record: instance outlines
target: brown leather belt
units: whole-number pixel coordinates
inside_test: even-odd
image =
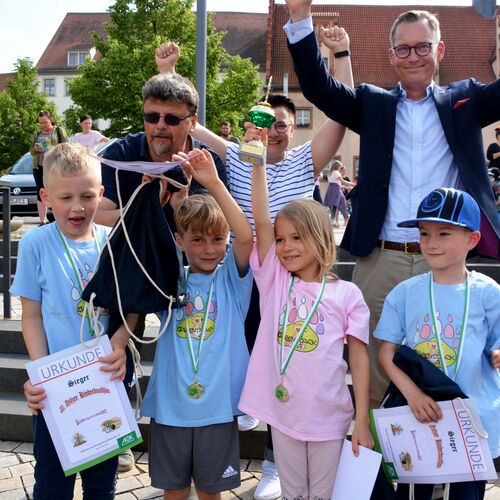
[[[417,242],[393,242],[385,240],[377,240],[376,246],[381,248],[390,250],[401,251],[407,254],[421,254],[420,244]]]

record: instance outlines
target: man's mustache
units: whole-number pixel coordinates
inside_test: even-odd
[[[165,137],[171,139],[172,139],[172,135],[170,132],[166,131],[159,131],[153,134],[152,135],[153,138],[158,137]]]

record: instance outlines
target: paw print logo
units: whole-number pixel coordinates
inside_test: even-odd
[[[199,340],[202,334],[203,326],[205,315],[205,301],[201,296],[197,290],[193,300],[188,292],[186,296],[186,303],[184,307],[177,309],[176,314],[177,325],[176,332],[179,337],[186,338],[188,333],[186,322],[189,329],[189,333],[192,339]],[[216,312],[214,301],[212,299],[206,312],[209,316],[206,321],[205,340],[213,334],[215,328]]]

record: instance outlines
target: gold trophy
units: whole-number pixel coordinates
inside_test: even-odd
[[[267,101],[271,89],[272,75],[269,80],[268,87],[264,101],[252,107],[249,113],[251,122],[259,129],[265,128],[269,129],[276,120],[274,111]],[[267,151],[266,147],[261,140],[247,142],[243,142],[240,144],[238,158],[244,162],[249,162],[256,165],[262,166],[266,164],[266,155]]]

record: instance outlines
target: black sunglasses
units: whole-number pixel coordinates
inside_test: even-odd
[[[177,126],[184,120],[194,115],[193,114],[189,114],[185,116],[181,117],[172,114],[168,114],[162,115],[157,112],[143,112],[143,118],[145,122],[153,124],[157,124],[162,117],[166,124],[170,126]]]

